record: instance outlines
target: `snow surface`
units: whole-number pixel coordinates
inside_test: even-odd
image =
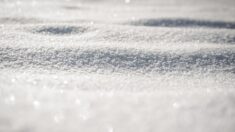
[[[235,4],[234,0],[125,0],[0,0],[0,132],[142,132],[189,132],[235,132],[235,127]]]

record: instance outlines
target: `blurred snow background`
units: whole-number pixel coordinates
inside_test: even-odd
[[[79,131],[88,132],[96,131],[101,132],[152,132],[159,131],[170,132],[174,131],[185,132],[189,131],[200,132],[233,132],[235,128],[235,26],[235,1],[229,0],[116,0],[0,0],[0,132],[57,132],[62,131],[75,132]]]

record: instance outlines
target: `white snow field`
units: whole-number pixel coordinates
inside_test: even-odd
[[[0,132],[190,132],[235,132],[235,0],[230,0],[0,0]]]

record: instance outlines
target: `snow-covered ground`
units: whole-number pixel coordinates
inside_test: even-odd
[[[235,126],[235,0],[229,0],[49,0],[0,0],[0,132],[157,132],[186,132],[190,131],[197,132],[235,132]]]

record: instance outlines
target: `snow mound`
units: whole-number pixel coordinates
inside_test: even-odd
[[[33,34],[34,33],[46,35],[66,35],[81,34],[85,33],[87,30],[88,29],[84,27],[70,26],[45,26],[41,27],[37,27],[33,29],[32,30]]]

